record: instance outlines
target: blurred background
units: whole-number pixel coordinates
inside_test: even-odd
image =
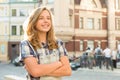
[[[74,55],[79,56],[85,51],[87,47],[90,47],[93,51],[98,44],[102,49],[105,49],[108,45],[111,49],[115,49],[113,48],[119,49],[120,39],[120,0],[0,0],[0,61],[13,61],[19,54],[19,44],[22,39],[23,41],[23,30],[22,25],[25,20],[28,16],[29,14],[34,8],[42,6],[47,6],[52,12],[54,16],[54,24],[56,35],[56,36],[64,41],[64,44],[68,51],[70,57]]]

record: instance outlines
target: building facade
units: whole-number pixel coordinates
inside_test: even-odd
[[[23,34],[22,25],[24,21],[32,10],[37,7],[44,6],[45,6],[49,7],[52,12],[54,16],[54,26],[56,34],[57,37],[61,39],[66,43],[64,44],[67,49],[70,56],[74,55],[79,56],[87,47],[91,47],[94,51],[94,48],[98,45],[100,45],[102,49],[106,49],[106,45],[112,49],[116,48],[117,50],[119,43],[120,45],[120,36],[119,38],[120,32],[120,0],[63,0],[14,0],[0,0],[0,48],[0,60],[5,61],[12,60],[17,56],[19,55],[19,44],[20,42],[23,38]]]
[[[36,7],[38,7],[38,2],[34,0],[27,0],[29,1],[25,0],[0,0],[0,60],[2,61],[6,61],[15,59],[19,54],[19,44],[22,39],[23,39],[23,34],[22,36],[23,32],[22,25],[25,20],[29,14],[29,12],[30,12]]]

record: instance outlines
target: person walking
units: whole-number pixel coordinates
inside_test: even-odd
[[[117,62],[120,62],[120,50],[118,48],[117,53]]]
[[[100,70],[102,67],[102,55],[103,57],[102,52],[102,50],[98,45],[95,49],[95,53],[94,51],[95,55],[96,65],[99,66]]]
[[[88,67],[89,69],[93,69],[94,59],[93,51],[92,51],[90,47],[89,46],[86,50],[86,52],[88,55]]]
[[[24,26],[25,36],[25,40],[21,41],[20,46],[20,56],[21,60],[23,60],[25,67],[25,68],[28,73],[27,80],[62,80],[62,76],[70,76],[71,74],[71,68],[69,63],[68,56],[66,48],[65,48],[62,40],[56,38],[54,34],[52,15],[50,11],[47,7],[39,7],[35,9],[27,19],[27,22],[26,20]]]
[[[117,62],[116,64],[117,60],[117,53],[115,48],[113,51],[112,49],[112,60],[113,68],[117,68]]]
[[[112,57],[111,53],[111,49],[107,47],[106,47],[103,52],[103,53],[105,57],[106,69],[110,69],[109,68],[110,65],[112,70],[113,70],[113,66],[111,57]]]

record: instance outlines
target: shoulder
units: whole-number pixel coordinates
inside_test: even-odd
[[[29,41],[27,40],[22,40],[21,43],[27,43]]]
[[[61,39],[57,39],[56,41],[58,45],[63,45],[63,41]]]
[[[20,45],[28,45],[28,44],[27,40],[22,40],[20,43]]]
[[[21,43],[26,43],[27,40],[22,40]]]

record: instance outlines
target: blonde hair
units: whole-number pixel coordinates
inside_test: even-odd
[[[51,19],[51,28],[47,33],[47,38],[48,48],[51,49],[58,48],[58,45],[57,45],[54,33],[53,24],[52,15],[49,9],[45,7],[41,8],[42,7],[39,7],[35,9],[30,15],[24,23],[23,28],[24,26],[24,33],[25,31],[24,36],[25,34],[24,39],[26,39],[27,38],[30,42],[35,50],[38,48],[39,48],[42,46],[39,44],[40,40],[38,38],[38,30],[36,30],[36,29],[35,26],[36,28],[36,24],[37,22],[39,17],[44,10],[47,10],[49,12]]]

